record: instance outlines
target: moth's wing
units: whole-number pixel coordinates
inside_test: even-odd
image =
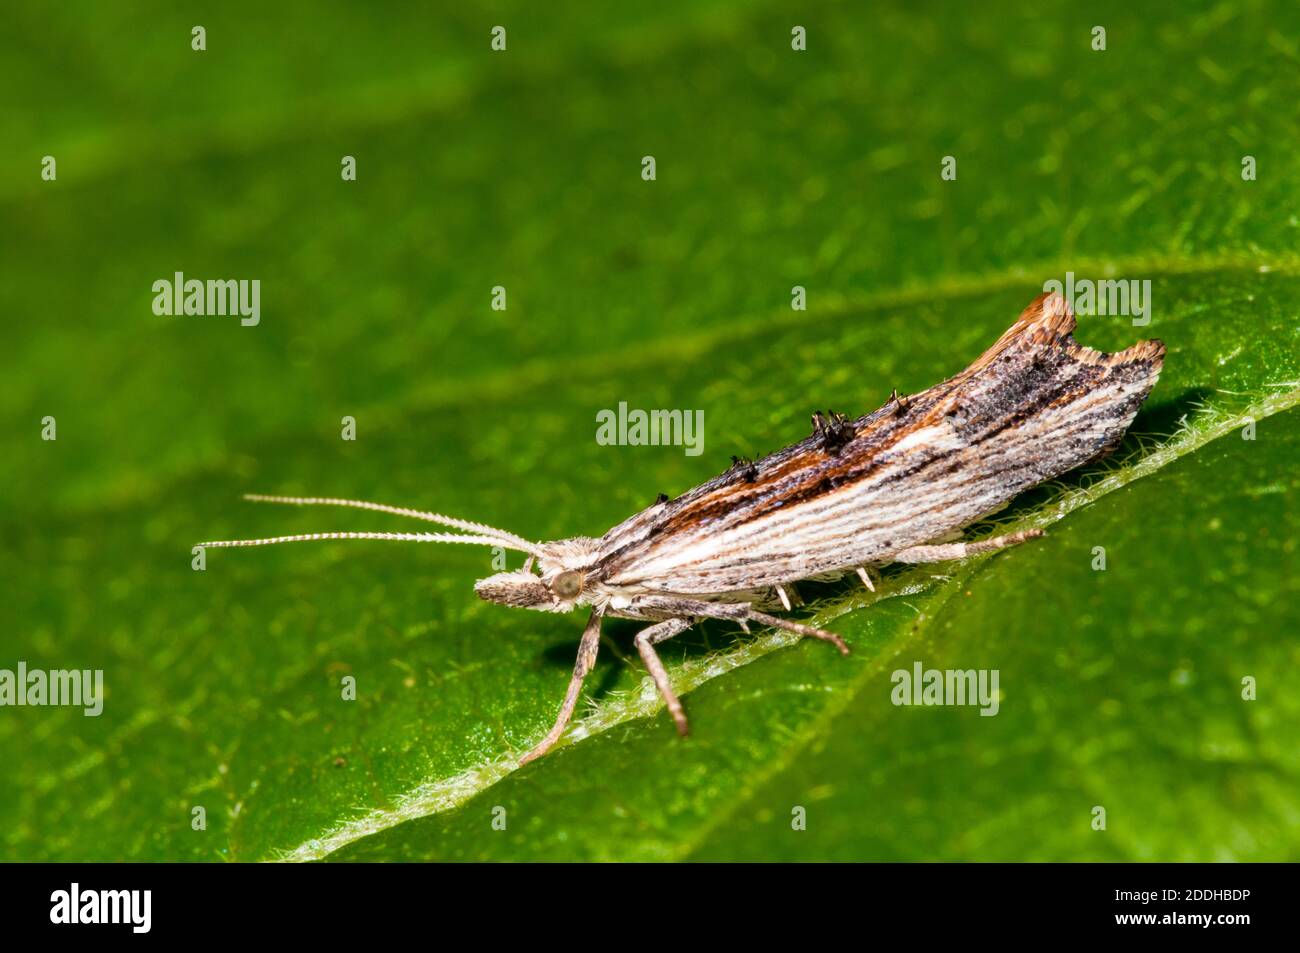
[[[1084,347],[1073,340],[1074,316],[1062,296],[1042,295],[1027,307],[1012,327],[968,368],[953,378],[853,422],[854,438],[832,452],[817,434],[758,462],[750,472],[732,470],[672,501],[651,507],[603,537],[600,573],[609,584],[681,592],[722,592],[783,582],[888,558],[902,548],[934,540],[1000,508],[1020,491],[1064,473],[1115,447],[1158,378],[1165,353],[1161,341],[1145,341],[1112,355]]]
[[[1078,344],[1071,335],[1077,321],[1066,299],[1057,293],[1045,293],[1036,298],[1002,337],[962,373],[925,393],[934,397],[921,426],[949,423],[960,441],[1005,455],[1013,448],[1030,449],[1017,442],[990,442],[1019,426],[1038,449],[1023,456],[1036,458],[1052,472],[1040,479],[1053,478],[1118,445],[1136,413],[1159,378],[1166,350],[1164,343],[1156,339],[1141,341],[1122,351],[1107,354]]]

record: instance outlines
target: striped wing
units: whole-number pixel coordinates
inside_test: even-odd
[[[1082,347],[1071,337],[1075,318],[1062,296],[1042,294],[995,344],[962,373],[923,392],[848,423],[838,442],[817,433],[748,467],[736,467],[676,499],[650,507],[603,536],[598,572],[608,584],[677,593],[714,594],[778,584],[874,562],[885,562],[901,549],[931,541],[993,512],[1023,490],[1056,477],[1116,447],[1158,377],[1166,350],[1159,340],[1147,340],[1112,355]]]

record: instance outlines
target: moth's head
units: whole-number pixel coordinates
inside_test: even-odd
[[[482,599],[504,605],[550,612],[566,612],[578,606],[593,602],[591,571],[595,561],[597,541],[586,537],[542,544],[540,555],[536,558],[537,572],[533,568],[535,560],[531,558],[521,570],[499,573],[475,582],[475,591]]]

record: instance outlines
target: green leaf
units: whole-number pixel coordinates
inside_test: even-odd
[[[33,98],[0,102],[15,145],[0,157],[0,276],[12,313],[0,401],[9,430],[0,475],[2,667],[103,668],[107,695],[99,718],[66,708],[0,708],[0,856],[25,859],[516,858],[1296,858],[1294,476],[1300,379],[1293,191],[1296,12],[1282,4],[1184,11],[1149,19],[1127,4],[1065,16],[1033,4],[998,20],[813,5],[807,54],[789,51],[790,15],[776,5],[658,4],[652,13],[507,8],[511,51],[493,59],[480,18],[409,11],[366,20],[341,9],[313,20],[321,48],[282,44],[291,14],[232,3],[210,17],[208,54],[189,51],[189,22],[73,4],[51,20],[16,21],[0,64],[0,90],[34,89]],[[987,561],[887,572],[876,598],[849,586],[806,586],[812,612],[852,642],[851,658],[776,635],[709,625],[663,646],[694,731],[678,741],[630,645],[636,626],[613,624],[588,688],[594,700],[560,750],[520,771],[514,761],[552,722],[583,621],[481,604],[470,582],[492,571],[488,551],[361,542],[208,553],[206,572],[190,570],[190,545],[204,539],[343,529],[411,529],[395,518],[244,505],[241,492],[310,492],[438,509],[542,539],[600,532],[653,500],[805,435],[811,409],[862,412],[959,370],[1002,331],[1049,277],[1151,279],[1152,324],[1083,316],[1080,341],[1110,350],[1155,335],[1170,345],[1163,379],[1117,458],[1024,497],[1001,521],[1049,527],[1049,537]],[[890,673],[917,660],[932,668],[998,668],[1004,693],[999,714],[890,705]],[[151,282],[174,273],[262,279],[262,321],[152,315]],[[705,452],[596,445],[595,413],[618,405],[704,410]],[[70,44],[87,51],[79,78],[59,72]],[[60,179],[42,183],[34,157],[57,155]],[[1088,49],[1092,23],[1108,25],[1108,51]],[[338,180],[342,154],[358,156],[357,182]],[[808,288],[809,311],[789,310],[792,285]],[[640,180],[641,155],[657,156],[659,180]],[[958,180],[940,182],[939,160],[958,156]],[[339,440],[341,416],[356,416],[358,441]],[[39,440],[42,416],[58,418],[58,441]],[[1244,154],[1259,158],[1259,180],[1239,178]],[[507,312],[488,308],[495,284],[509,292]],[[790,831],[793,806],[807,808],[808,830]],[[1093,806],[1107,807],[1107,831],[1091,830]],[[1092,547],[1106,546],[1108,569],[1092,571]],[[1246,675],[1257,679],[1258,701],[1240,700]]]
[[[336,859],[945,860],[1296,860],[1295,826],[1300,653],[1288,635],[1300,621],[1294,495],[1300,479],[1288,465],[1300,451],[1300,411],[1293,410],[1262,423],[1254,443],[1232,435],[1054,527],[1049,538],[927,584],[899,575],[870,609],[841,618],[834,628],[852,638],[856,655],[847,664],[815,645],[802,645],[701,683],[688,697],[699,733],[675,744],[665,719],[605,732],[446,811],[360,841],[332,856]],[[896,706],[894,672],[924,669],[998,671],[1001,701],[990,718],[977,707]],[[1106,829],[1092,829],[1095,807],[1106,809]],[[1244,679],[1252,679],[1258,698],[1243,701]],[[792,829],[793,812],[802,807],[807,829]],[[505,810],[506,833],[491,826],[498,809]],[[1096,570],[1096,547],[1105,547],[1106,569]]]

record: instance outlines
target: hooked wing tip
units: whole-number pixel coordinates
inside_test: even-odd
[[[1067,335],[1075,329],[1077,323],[1075,314],[1067,298],[1059,292],[1044,292],[1036,297],[1022,313],[1011,330],[1023,332],[1029,329],[1035,329],[1043,336],[1051,335],[1057,337]]]
[[[1071,360],[1087,364],[1114,366],[1141,363],[1148,364],[1156,374],[1161,370],[1166,350],[1164,343],[1157,339],[1140,341],[1126,349],[1115,352],[1103,352],[1078,344],[1072,334],[1077,324],[1077,319],[1068,299],[1059,292],[1043,292],[1033,299],[1010,328],[971,367],[972,372],[986,366],[1003,353],[1015,348],[1045,348],[1063,350]]]
[[[1059,292],[1044,292],[1034,299],[1030,306],[1031,310],[1036,306],[1046,315],[1067,317],[1073,327],[1074,313],[1067,298]]]

